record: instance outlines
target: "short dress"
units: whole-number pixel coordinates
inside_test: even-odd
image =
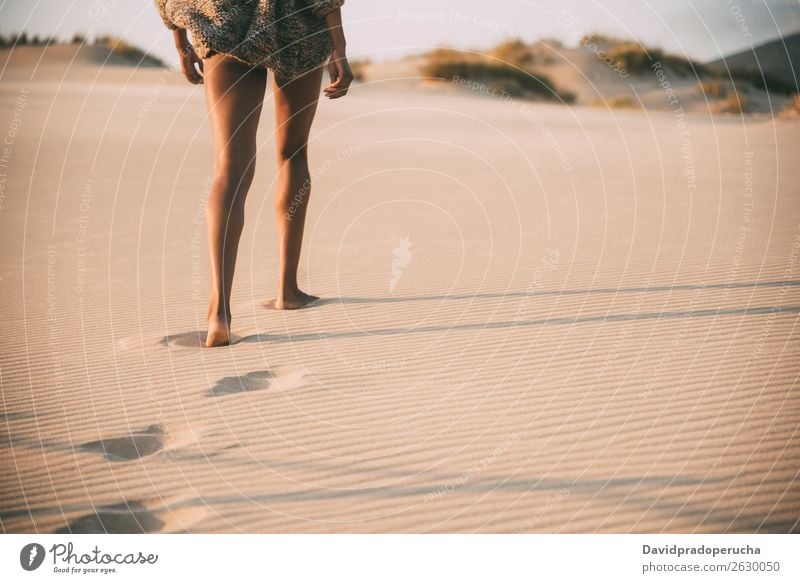
[[[324,63],[330,56],[332,49],[325,19],[327,13],[343,5],[344,0],[154,0],[165,25],[171,29],[183,28],[191,32],[191,41],[199,57],[204,59],[216,53],[226,54],[247,65],[268,68],[283,76],[292,78],[309,71]]]

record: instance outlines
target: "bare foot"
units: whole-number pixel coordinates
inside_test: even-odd
[[[230,323],[228,319],[217,317],[213,317],[209,319],[207,336],[205,344],[206,347],[216,347],[225,346],[230,344]]]
[[[296,290],[293,294],[286,294],[268,302],[267,307],[279,310],[290,310],[301,309],[309,306],[321,298],[308,294],[300,290]]]

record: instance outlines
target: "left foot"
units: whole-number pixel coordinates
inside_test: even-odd
[[[230,323],[229,318],[213,317],[209,319],[207,335],[205,346],[208,347],[219,347],[229,345],[231,340]]]
[[[319,297],[308,294],[300,290],[297,290],[290,294],[286,294],[268,302],[267,307],[279,310],[291,310],[300,309],[308,306],[319,300]]]

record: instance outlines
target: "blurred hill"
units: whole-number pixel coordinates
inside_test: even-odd
[[[118,38],[109,36],[99,37],[89,44],[79,35],[66,44],[51,38],[28,37],[25,33],[8,37],[0,37],[0,68],[4,78],[9,75],[17,77],[26,72],[31,76],[46,74],[53,69],[97,67],[127,67],[160,68],[167,67],[165,63],[142,50]]]
[[[800,32],[789,36],[780,38],[753,48],[726,56],[721,59],[708,63],[709,68],[724,74],[728,69],[738,71],[763,72],[788,84],[794,86],[796,91],[800,78]]]
[[[748,52],[753,59],[758,58],[765,72],[748,68],[745,54],[734,55],[727,60],[730,70],[713,63],[702,63],[627,39],[591,34],[580,39],[575,47],[567,47],[556,40],[544,40],[529,44],[516,40],[510,40],[488,50],[466,51],[444,48],[390,63],[355,62],[355,68],[361,80],[377,87],[401,84],[431,90],[458,90],[488,97],[524,99],[611,108],[667,110],[681,108],[685,111],[704,111],[714,113],[749,113],[776,114],[793,101],[797,88],[787,64],[795,66],[800,59],[795,54],[799,37],[785,39],[789,52],[782,52],[782,42],[776,41]]]

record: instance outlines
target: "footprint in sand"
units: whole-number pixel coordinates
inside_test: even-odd
[[[274,377],[270,383],[270,387],[278,391],[288,391],[301,388],[307,386],[310,381],[306,370],[296,370],[294,371],[282,372]]]
[[[274,374],[269,371],[255,371],[239,376],[225,377],[217,381],[209,391],[209,396],[216,397],[263,390],[270,388],[281,391],[299,388],[307,384],[307,376],[305,371],[295,371],[279,374]]]
[[[273,378],[273,374],[268,371],[253,371],[241,376],[235,376],[225,377],[217,381],[209,391],[209,396],[216,397],[262,390],[266,389],[269,385],[269,379]]]
[[[165,346],[169,348],[206,348],[205,343],[207,332],[206,330],[196,330],[192,331],[171,334],[157,339],[138,336],[133,336],[118,338],[116,342],[117,349],[123,352],[136,349],[142,350],[155,345]],[[233,345],[239,342],[241,338],[233,334],[229,345]]]
[[[101,454],[110,461],[129,461],[144,458],[160,452],[165,452],[168,448],[172,450],[196,441],[195,432],[189,429],[167,431],[163,424],[155,424],[124,436],[108,438],[79,445],[80,450]]]
[[[154,424],[140,431],[136,431],[126,436],[104,439],[83,444],[79,448],[85,451],[100,453],[111,461],[124,461],[138,459],[149,456],[163,449],[165,445],[166,435],[164,428],[161,424]]]
[[[0,411],[0,421],[10,421],[30,419],[37,416],[32,412],[28,412],[22,411],[23,412]]]
[[[160,452],[165,455],[197,442],[197,430],[193,430],[189,427],[182,428],[178,426],[168,431],[162,424],[155,424],[133,431],[126,435],[77,444],[18,435],[10,432],[0,433],[0,447],[21,447],[54,451],[82,451],[102,454],[107,460],[116,462],[142,459]]]
[[[189,528],[207,515],[208,511],[205,506],[195,506],[179,507],[188,503],[175,500],[171,503],[163,500],[146,502],[135,500],[112,505],[98,507],[96,511],[76,517],[65,526],[54,532],[60,534],[93,534],[97,533],[120,534],[131,534],[165,532],[189,532]],[[177,507],[173,511],[169,506]]]
[[[206,330],[196,330],[188,332],[174,334],[163,337],[160,341],[161,345],[169,347],[196,348],[206,348],[205,343],[207,332]],[[232,333],[229,345],[234,345],[242,339]]]

